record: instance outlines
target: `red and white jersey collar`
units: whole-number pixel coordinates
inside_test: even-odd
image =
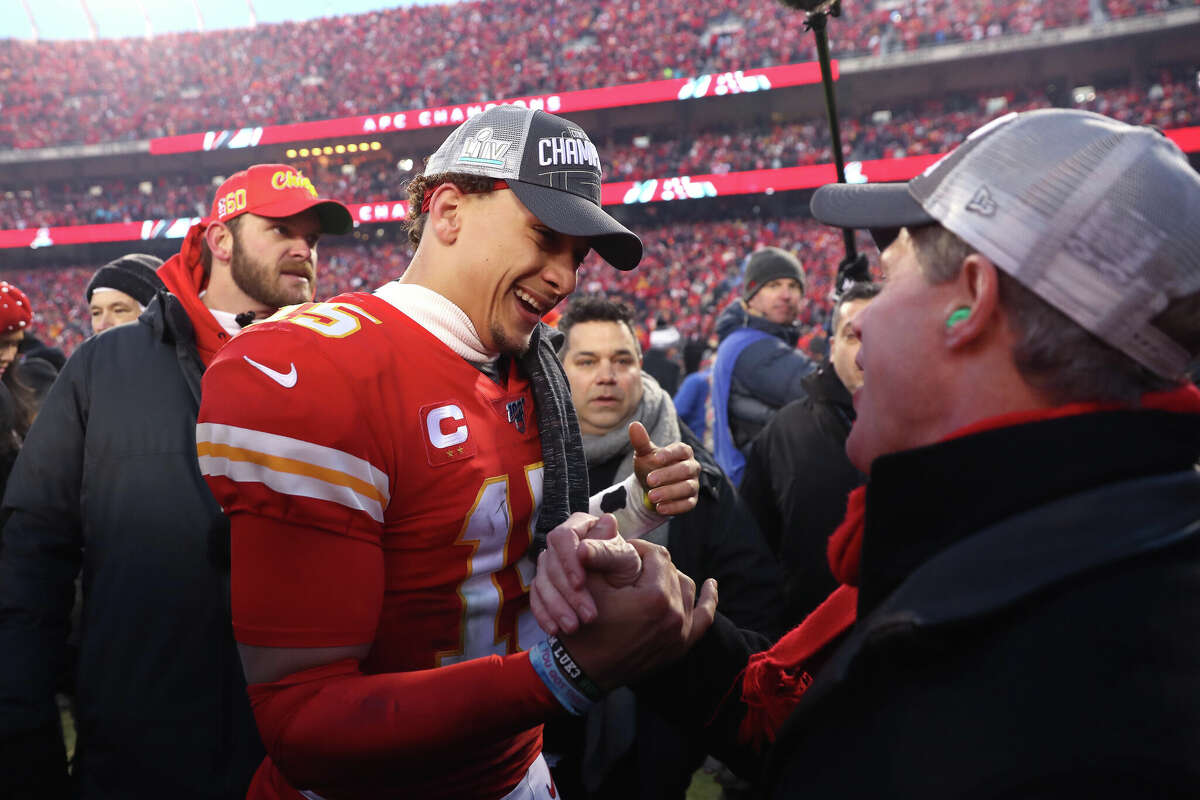
[[[423,286],[392,281],[379,288],[374,294],[410,317],[459,356],[474,364],[495,360],[499,354],[485,349],[473,324],[467,314],[459,307],[441,294]]]

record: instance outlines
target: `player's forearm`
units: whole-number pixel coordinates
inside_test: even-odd
[[[250,685],[249,692],[260,732],[271,759],[294,787],[314,790],[384,782],[407,774],[410,778],[426,770],[444,768],[446,752],[469,752],[473,746],[494,742],[541,724],[547,718],[565,712],[532,668],[524,653],[505,657],[491,656],[426,671],[364,675],[350,659],[295,674],[275,682]]]

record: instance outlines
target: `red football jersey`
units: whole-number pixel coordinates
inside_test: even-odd
[[[220,352],[206,373],[196,441],[203,474],[232,524],[232,592],[234,632],[240,643],[270,647],[327,647],[372,643],[361,670],[369,674],[423,670],[490,655],[513,657],[543,636],[528,608],[528,585],[535,568],[527,555],[542,491],[541,447],[530,387],[511,362],[505,386],[496,384],[385,299],[354,292],[323,303],[298,305],[244,331]],[[446,763],[429,765],[429,775],[396,775],[405,796],[497,796],[517,782],[540,750],[540,727],[482,746],[471,735],[472,719],[413,719],[422,736],[446,736]],[[287,537],[255,528],[256,518],[286,524]],[[468,753],[454,750],[456,738],[472,742]],[[451,675],[444,688],[448,698],[459,691]]]

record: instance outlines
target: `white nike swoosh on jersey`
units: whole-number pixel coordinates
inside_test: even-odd
[[[291,388],[296,385],[298,378],[298,373],[296,368],[294,362],[290,364],[290,371],[287,373],[280,372],[255,361],[248,356],[243,356],[244,360],[252,366],[259,370],[276,382],[285,388]]]

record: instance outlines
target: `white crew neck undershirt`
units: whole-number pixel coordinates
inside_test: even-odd
[[[463,310],[444,296],[424,286],[391,281],[374,292],[376,296],[392,305],[415,321],[459,356],[474,364],[481,364],[496,360],[499,354],[485,349],[471,320]]]
[[[236,321],[236,314],[229,312],[209,308],[208,310],[221,327],[232,337],[238,334],[243,329]]]

